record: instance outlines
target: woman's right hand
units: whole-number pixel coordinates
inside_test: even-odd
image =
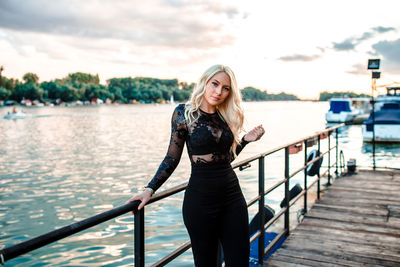
[[[137,200],[141,201],[141,202],[138,207],[138,210],[142,209],[150,199],[152,195],[152,193],[148,190],[142,190],[144,191],[134,196],[125,203],[127,203],[132,202]],[[134,211],[132,211],[132,214],[134,214]]]

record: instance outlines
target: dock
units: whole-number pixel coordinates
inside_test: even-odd
[[[292,231],[282,246],[262,266],[319,266],[400,266],[400,171],[358,171],[354,174],[337,178],[312,207],[305,216],[303,221]]]

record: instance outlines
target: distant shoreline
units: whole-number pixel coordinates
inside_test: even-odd
[[[83,102],[82,103],[70,102],[62,102],[58,104],[54,104],[40,103],[40,105],[34,104],[30,105],[26,105],[18,103],[17,103],[10,105],[6,105],[0,101],[0,107],[10,108],[15,107],[33,108],[42,107],[55,107],[59,106],[63,107],[84,106],[99,106],[104,105],[108,106],[117,105],[171,105],[171,103],[170,102],[160,103],[153,102],[149,103],[138,102],[134,103],[121,103],[117,102],[105,103],[95,103],[91,102],[87,103]],[[252,101],[241,101],[244,103],[248,103],[269,102],[328,102],[326,101],[315,100],[305,99],[300,99],[298,100],[274,100]],[[174,102],[173,105],[181,103],[186,103],[184,102]]]

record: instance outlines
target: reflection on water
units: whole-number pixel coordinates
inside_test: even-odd
[[[121,205],[151,178],[166,153],[170,131],[170,119],[174,106],[164,105],[120,105],[112,106],[26,108],[27,117],[22,120],[0,120],[0,249]],[[10,266],[44,265],[67,266],[127,266],[133,263],[133,216],[127,214],[10,261]],[[267,132],[260,142],[249,144],[239,156],[238,161],[310,134],[325,128],[324,116],[329,104],[325,102],[261,102],[257,103],[244,103],[247,130],[262,123]],[[146,263],[154,262],[189,239],[184,227],[181,212],[183,192],[162,202],[149,205],[146,209]],[[341,138],[340,143],[346,158],[357,158],[357,164],[371,167],[371,152],[368,144],[362,143],[360,126],[347,126],[339,132]],[[241,172],[237,171],[246,200],[253,198],[258,192],[257,178],[258,172],[257,162],[253,162],[252,167]],[[283,152],[279,152],[265,159],[267,188],[284,176]],[[190,164],[185,150],[178,167],[171,178],[164,184],[164,189],[186,182],[189,176]],[[394,166],[399,157],[399,147],[377,147],[379,163]],[[267,203],[278,212],[284,189],[279,188],[266,198]],[[290,167],[292,171],[298,169],[304,161],[304,152],[290,156]],[[190,250],[173,262],[175,266],[192,266],[192,257]],[[304,180],[301,173],[294,177],[291,186]],[[256,205],[248,210],[252,217],[256,211]],[[327,138],[321,144],[322,150],[327,148]],[[0,114],[7,113],[7,108],[0,108]]]

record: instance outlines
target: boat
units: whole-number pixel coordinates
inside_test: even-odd
[[[350,98],[333,98],[329,100],[330,108],[328,112],[326,113],[325,117],[327,122],[330,123],[335,123],[352,122],[357,115],[359,115],[360,111],[352,107],[352,102]]]
[[[26,115],[24,112],[20,111],[16,112],[12,112],[4,115],[3,118],[4,119],[9,119],[13,120],[18,119],[23,119],[27,116]]]
[[[373,142],[373,127],[375,132],[375,142],[382,143],[400,143],[400,87],[387,87],[387,94],[379,96],[376,100],[374,116],[374,120],[372,112],[369,117],[362,126],[362,133],[364,142]]]
[[[362,98],[353,98],[351,99],[352,103],[352,107],[358,112],[356,112],[357,114],[354,119],[353,118],[352,124],[361,124],[366,120],[367,120],[372,109],[372,106],[370,102],[372,100],[369,98],[364,97]]]

